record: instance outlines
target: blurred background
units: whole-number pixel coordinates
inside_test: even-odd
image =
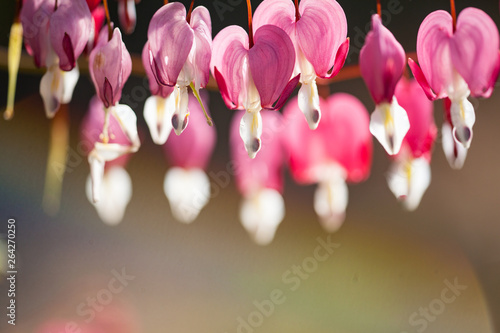
[[[85,156],[75,155],[64,176],[60,211],[50,216],[42,208],[43,189],[49,148],[51,122],[46,118],[39,92],[40,72],[25,71],[19,74],[14,119],[0,122],[0,236],[5,239],[8,218],[16,218],[17,318],[15,327],[8,325],[5,314],[1,313],[0,332],[78,332],[242,332],[493,332],[500,327],[500,148],[500,112],[500,91],[495,91],[489,100],[473,100],[477,116],[473,141],[463,170],[451,170],[442,152],[440,136],[433,152],[432,182],[416,212],[407,213],[388,189],[386,177],[390,162],[379,143],[374,142],[374,158],[371,176],[366,182],[349,187],[349,203],[346,220],[339,232],[330,235],[323,231],[313,209],[314,186],[296,186],[287,173],[285,193],[286,216],[270,245],[263,247],[254,244],[239,222],[238,211],[241,198],[235,188],[233,178],[227,186],[212,183],[220,189],[193,224],[187,225],[174,221],[163,189],[163,179],[168,166],[162,148],[151,141],[142,113],[143,101],[138,101],[136,110],[142,146],[131,158],[127,168],[133,182],[133,196],[121,224],[114,227],[103,224],[85,194],[85,183],[89,170]],[[442,0],[391,0],[381,2],[385,12],[384,22],[409,53],[415,51],[418,27],[427,14],[438,9],[449,10],[449,2]],[[377,1],[339,1],[347,15],[351,45],[348,65],[356,64]],[[223,173],[229,160],[228,133],[232,112],[226,109],[218,92],[211,91],[209,105],[218,135],[217,145],[208,169],[216,174]],[[246,4],[240,0],[196,1],[211,11],[214,35],[225,26],[236,24],[246,27]],[[82,74],[68,109],[70,120],[70,149],[76,150],[80,137],[79,128],[94,90],[88,74]],[[146,38],[148,20],[162,4],[161,0],[143,0],[137,6],[138,23],[135,32],[124,40],[130,52],[139,55]],[[371,112],[375,107],[361,78],[330,84],[330,92],[345,92],[357,96]],[[296,275],[295,269],[310,262],[316,248],[330,241],[338,247],[306,274]],[[3,1],[1,14],[0,45],[6,48],[15,1]],[[469,5],[481,8],[498,24],[500,20],[498,1],[456,1],[458,12]],[[7,71],[2,67],[0,80],[0,105],[6,105]],[[5,277],[0,281],[0,307],[6,311],[8,286]],[[143,83],[143,77],[131,76],[124,89],[124,96]],[[439,129],[442,122],[442,103],[435,102],[435,118]],[[111,17],[117,22],[116,2],[111,1]],[[2,248],[0,263],[7,257]],[[260,1],[251,1],[255,9]]]

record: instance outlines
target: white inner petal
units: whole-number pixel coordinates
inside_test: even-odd
[[[79,73],[78,64],[76,64],[74,68],[70,71],[66,72],[65,71],[61,71],[62,78],[63,92],[61,99],[61,103],[63,104],[67,104],[71,102],[72,97],[74,89],[78,81],[79,77]]]
[[[86,194],[88,199],[95,207],[99,216],[103,222],[109,225],[118,225],[122,220],[127,206],[130,201],[132,194],[132,184],[131,179],[126,170],[120,167],[113,167],[105,172],[99,192],[101,199],[97,203],[93,201],[93,193],[92,178],[89,174],[86,184]]]
[[[284,218],[285,212],[284,200],[279,192],[273,189],[268,189],[264,188],[259,190],[247,197],[243,199],[240,208],[240,219],[244,227],[256,243],[260,245],[268,245],[273,239],[277,228]]]
[[[298,104],[300,109],[304,114],[307,122],[311,130],[316,129],[319,123],[321,117],[321,113],[319,101],[319,96],[317,87],[315,79],[311,81],[306,83],[302,83],[298,93]]]
[[[184,130],[187,127],[189,114],[188,103],[189,99],[188,90],[186,86],[176,86],[172,93],[174,100],[174,111],[172,115],[171,122],[176,135],[180,135]]]
[[[250,158],[254,158],[261,147],[262,123],[262,119],[261,115],[259,111],[253,112],[247,112],[243,116],[240,123],[240,127],[239,131],[247,152]]]
[[[415,159],[408,155],[399,157],[392,164],[387,179],[389,187],[393,193],[403,204],[407,210],[412,211],[416,209],[419,205],[421,200],[431,181],[431,169],[428,161],[423,157]]]
[[[393,155],[398,153],[401,147],[402,142],[410,127],[409,119],[406,112],[397,102],[396,98],[393,98],[392,104],[386,103],[382,103],[376,106],[376,110],[372,113],[370,123],[370,131],[375,138],[379,141],[389,155]]]
[[[171,210],[174,217],[181,222],[186,223],[190,223],[195,220],[204,206],[208,203],[210,196],[210,180],[203,170],[195,168],[191,169],[186,169],[178,167],[173,167],[165,174],[164,187],[164,192],[170,204]]]
[[[323,176],[319,183],[314,196],[314,208],[320,219],[321,224],[326,231],[331,232],[337,231],[343,223],[348,202],[348,189],[345,180],[345,171],[340,167],[336,165],[331,165],[323,174]]]
[[[154,143],[161,145],[165,143],[172,129],[172,125],[171,120],[174,108],[175,98],[173,93],[166,98],[162,98],[161,96],[151,96],[147,98],[144,107],[144,117],[150,131],[151,136]]]
[[[442,144],[443,150],[450,166],[454,169],[461,169],[465,162],[467,155],[468,149],[464,147],[461,143],[456,140],[453,134],[453,129],[449,123],[445,122],[442,127],[441,134],[442,132]]]
[[[475,122],[475,114],[474,109],[471,103],[465,98],[457,101],[452,101],[451,105],[450,112],[452,123],[454,127],[453,132],[455,139],[467,149],[469,149],[472,138],[473,133],[472,128]]]

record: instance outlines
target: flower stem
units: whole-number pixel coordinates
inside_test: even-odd
[[[58,0],[55,0],[54,11],[56,11],[58,7]]]
[[[188,24],[190,23],[191,14],[194,6],[194,0],[192,0],[190,6],[189,11],[188,11],[186,19]]]
[[[296,0],[294,1],[295,5],[295,11],[296,21],[298,21],[301,17],[299,10],[299,7],[298,0]]]
[[[252,12],[251,1],[249,0],[247,0],[248,19],[249,33],[248,31],[249,37],[249,48],[252,48],[254,44],[253,40],[253,36],[252,19]]]
[[[111,40],[112,38],[113,31],[110,18],[109,10],[107,0],[103,0],[104,10],[105,8],[105,13],[107,21],[108,33],[108,40]]]
[[[382,17],[381,5],[381,1],[379,0],[377,0],[377,15],[378,13],[379,17]]]
[[[451,14],[453,21],[453,32],[457,31],[456,30],[456,21],[457,21],[456,17],[456,13],[455,2],[454,0],[450,0]]]
[[[201,106],[209,126],[213,126],[213,122],[211,118],[208,115],[202,101],[200,96],[193,83],[190,83],[191,90],[192,90],[194,95],[198,101],[200,105]]]
[[[164,5],[168,4],[169,1],[168,0],[164,0]]]

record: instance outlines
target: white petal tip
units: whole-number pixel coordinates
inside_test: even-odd
[[[409,119],[405,110],[398,104],[396,99],[394,98],[392,104],[384,103],[376,106],[376,110],[372,113],[370,121],[370,131],[375,138],[379,141],[389,155],[394,155],[399,153],[403,140],[407,133],[410,127]]]
[[[315,192],[314,199],[314,208],[320,219],[320,222],[324,229],[329,232],[336,232],[341,226],[345,219],[345,213],[348,202],[348,189],[343,176],[339,173],[332,173],[329,178],[325,178],[322,182],[320,182]]]
[[[256,154],[260,151],[262,143],[260,138],[262,134],[262,118],[260,112],[246,112],[242,118],[240,123],[240,127],[239,131],[247,152],[250,158],[255,158]]]
[[[244,198],[240,207],[240,220],[254,242],[259,245],[267,245],[271,243],[274,238],[277,228],[284,218],[285,214],[284,200],[279,192],[273,189],[262,189],[246,198]]]

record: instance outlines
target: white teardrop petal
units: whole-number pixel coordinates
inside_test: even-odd
[[[453,130],[450,124],[445,122],[442,127],[441,134],[442,132],[442,147],[449,164],[452,168],[457,170],[462,168],[465,162],[467,155],[468,149],[464,147],[461,143],[456,140],[454,135]]]
[[[144,117],[150,131],[151,136],[154,143],[160,145],[165,143],[172,129],[172,125],[171,121],[174,105],[175,98],[174,94],[170,94],[167,98],[163,98],[160,96],[150,96],[146,101],[144,107]]]
[[[87,198],[95,207],[99,216],[103,222],[109,225],[117,225],[122,221],[127,206],[132,196],[132,183],[129,175],[126,170],[120,167],[113,167],[106,171],[104,175],[99,194],[101,198],[97,203],[93,202],[92,187],[92,180],[90,175],[87,179],[86,190]]]
[[[240,123],[240,127],[239,131],[247,152],[250,158],[254,158],[261,147],[262,123],[262,119],[261,115],[259,111],[253,112],[247,112],[243,116]]]
[[[431,169],[428,161],[423,157],[415,159],[409,157],[395,160],[392,165],[387,179],[389,187],[397,199],[401,201],[407,210],[412,211],[418,207],[424,194],[431,182]]]
[[[42,77],[39,90],[41,96],[43,100],[44,105],[47,118],[53,118],[60,106],[63,93],[63,88],[61,70],[56,66],[50,66]]]
[[[273,189],[267,189],[266,188],[257,191],[248,197],[244,198],[240,207],[240,219],[242,224],[255,242],[260,245],[268,245],[273,239],[277,228],[284,218],[285,214],[285,208],[284,201],[280,193]]]
[[[317,128],[319,124],[321,117],[321,112],[319,102],[319,96],[315,80],[310,81],[312,82],[306,83],[302,83],[298,93],[298,103],[300,110],[304,113],[305,117],[310,129],[313,130]]]
[[[63,90],[63,92],[60,100],[62,104],[66,104],[70,103],[72,98],[73,92],[78,81],[79,77],[79,73],[78,64],[76,64],[74,68],[70,71],[61,71]]]
[[[170,204],[171,210],[174,217],[181,222],[186,223],[190,223],[195,220],[204,206],[208,203],[210,196],[210,180],[203,170],[199,169],[186,169],[178,167],[173,167],[165,174],[164,187],[164,192]]]
[[[406,112],[397,102],[396,98],[393,98],[392,104],[386,103],[382,103],[376,106],[376,110],[372,113],[370,123],[370,131],[375,138],[379,141],[389,155],[394,155],[398,153],[401,147],[402,142],[410,127],[409,119]]]
[[[137,118],[134,112],[128,105],[122,104],[117,104],[110,108],[111,112],[118,122],[121,128],[132,144],[130,148],[130,152],[136,152],[140,146],[140,142],[137,130]]]
[[[176,135],[180,135],[184,130],[187,127],[189,114],[188,105],[189,98],[188,91],[186,86],[177,86],[172,94],[174,94],[174,105],[175,105],[173,114],[171,120],[172,125]]]
[[[320,219],[320,221],[324,229],[329,232],[333,232],[338,230],[344,221],[346,208],[348,203],[348,189],[344,179],[341,177],[333,177],[327,180],[324,180],[319,183],[314,196],[314,208]]]
[[[101,198],[100,196],[101,192],[101,186],[104,174],[105,161],[100,157],[95,148],[89,153],[88,160],[90,167],[91,186],[92,188],[92,202],[94,203],[98,202]]]
[[[457,141],[463,145],[465,149],[469,149],[472,138],[472,128],[475,122],[475,114],[474,109],[471,103],[465,98],[458,101],[452,101],[450,111],[451,118],[453,126],[453,135]]]

